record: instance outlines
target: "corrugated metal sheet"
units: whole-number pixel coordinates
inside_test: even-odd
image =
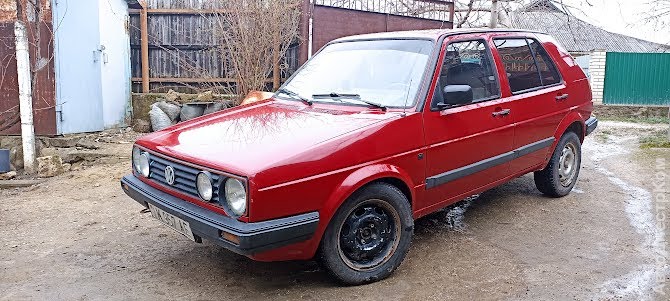
[[[654,53],[615,53],[611,52],[607,54],[605,77],[604,98],[604,104],[645,105],[661,105],[666,106],[670,104],[670,54]]]
[[[28,6],[28,0],[21,0],[12,4],[7,1],[3,1],[3,5],[0,5],[0,16],[5,22],[0,22],[0,135],[15,135],[20,134],[18,87],[14,40],[14,22],[17,18],[27,24],[27,36],[29,40],[30,57],[32,66],[36,65],[36,60],[43,60],[48,62],[43,68],[36,72],[33,83],[33,103],[35,132],[39,135],[57,135],[56,123],[55,90],[55,83],[52,33],[54,32],[51,19],[51,6],[49,0],[29,1],[38,3],[43,9],[43,16],[36,24],[34,16],[28,16],[25,9],[20,9],[17,17],[16,12],[17,5],[24,8]]]
[[[412,30],[444,28],[452,28],[454,23],[444,21],[386,14],[329,6],[315,5],[313,11],[313,51],[316,51],[332,40],[342,37],[353,35],[379,32]],[[340,20],[349,20],[347,23]]]
[[[558,40],[569,52],[575,52],[584,53],[599,50],[618,52],[670,52],[670,46],[643,40],[607,31],[563,12],[551,11],[525,11],[523,12],[513,12],[510,16],[510,24],[512,27],[544,32],[548,33]]]

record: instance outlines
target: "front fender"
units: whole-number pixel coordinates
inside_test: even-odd
[[[332,218],[344,201],[352,194],[363,186],[376,180],[387,178],[394,178],[403,181],[409,188],[411,196],[411,200],[415,200],[415,193],[414,189],[415,185],[408,172],[396,166],[389,164],[374,164],[362,167],[349,174],[341,183],[338,188],[334,191],[323,205],[319,211],[320,220],[319,225],[313,237],[309,242],[304,243],[309,245],[304,247],[306,258],[311,258],[317,250],[322,237],[326,229]]]
[[[367,184],[376,180],[387,178],[393,178],[403,181],[409,188],[412,200],[415,200],[414,182],[407,171],[392,164],[384,164],[380,163],[361,167],[348,174],[343,180],[337,182],[339,184],[322,204],[319,210],[319,224],[314,234],[310,240],[298,243],[264,253],[256,254],[249,257],[259,261],[274,261],[280,258],[283,260],[304,260],[312,258],[315,254],[319,246],[322,237],[327,227],[335,213],[346,199],[354,192]]]
[[[384,178],[394,178],[400,180],[409,187],[410,195],[410,200],[415,200],[415,193],[413,188],[416,186],[407,172],[396,166],[389,164],[376,164],[363,167],[349,174],[324,204],[320,211],[320,213],[326,223],[327,224],[340,206],[347,198],[357,190],[369,183]]]

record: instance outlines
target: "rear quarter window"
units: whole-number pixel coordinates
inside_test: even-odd
[[[560,76],[553,62],[539,42],[533,39],[519,38],[510,38],[508,39],[494,39],[494,43],[499,53],[507,75],[511,90],[514,93],[522,92],[526,90],[535,89],[559,83],[561,81]]]
[[[552,85],[560,82],[560,77],[554,64],[544,48],[536,41],[528,38],[528,42],[533,53],[534,53],[536,62],[538,67],[543,86]]]

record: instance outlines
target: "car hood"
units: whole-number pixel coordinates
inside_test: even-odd
[[[244,176],[249,176],[277,165],[283,161],[314,150],[317,145],[354,131],[358,130],[397,116],[397,114],[385,114],[378,111],[350,112],[311,107],[295,102],[270,101],[248,106],[244,106],[201,117],[148,135],[138,140],[138,144],[172,157],[200,165]]]

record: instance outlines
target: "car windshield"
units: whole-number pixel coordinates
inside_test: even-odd
[[[362,101],[370,102],[385,107],[410,107],[414,105],[416,95],[421,83],[421,79],[434,44],[427,40],[376,40],[372,41],[357,41],[337,43],[329,45],[321,51],[304,66],[283,88],[301,97],[318,101],[341,102],[362,105],[370,105]]]

